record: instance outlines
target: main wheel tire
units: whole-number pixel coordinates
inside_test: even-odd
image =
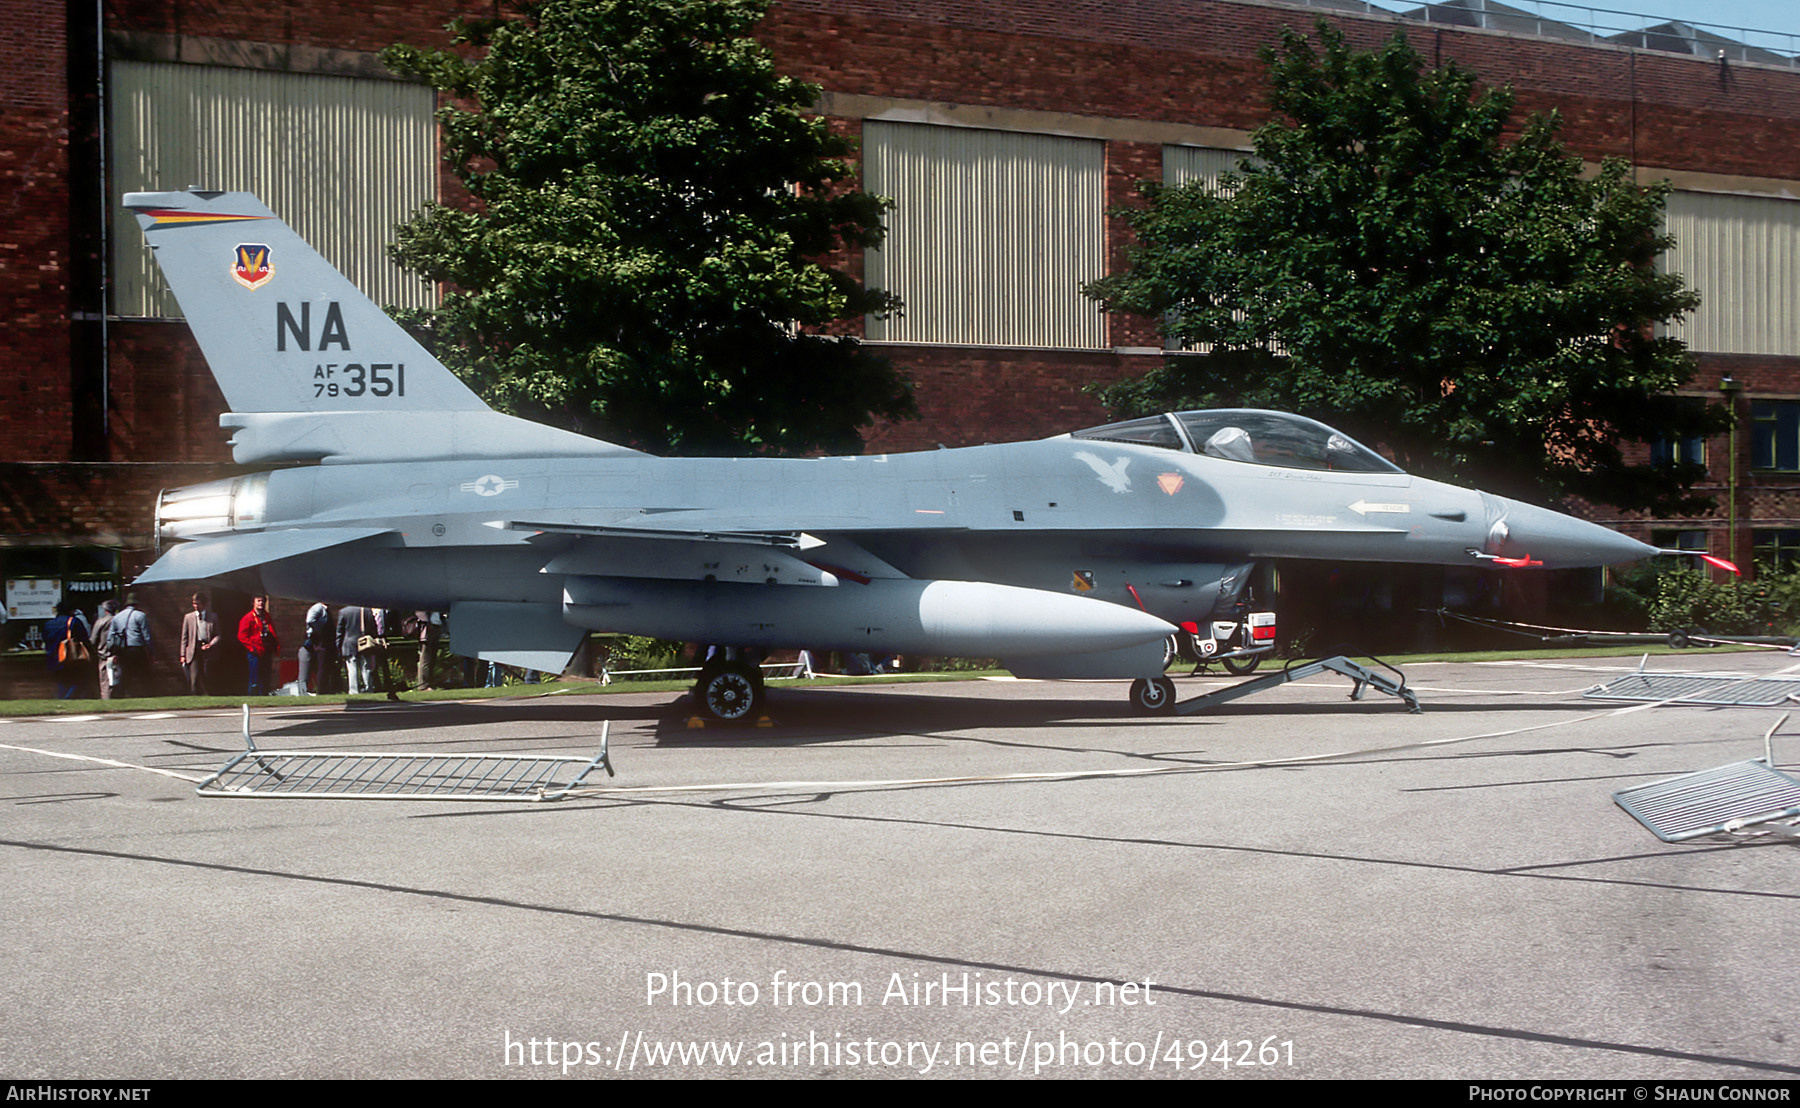
[[[751,717],[762,705],[764,697],[763,686],[756,673],[746,666],[736,663],[728,663],[702,672],[696,690],[699,700],[706,713],[713,718],[725,722],[737,722]]]
[[[1176,701],[1174,683],[1167,677],[1134,680],[1130,690],[1130,701],[1139,714],[1157,715],[1170,713],[1174,710]]]
[[[1224,658],[1220,660],[1227,671],[1235,675],[1247,675],[1255,671],[1259,666],[1263,656],[1258,654],[1240,658]]]
[[[1163,669],[1167,669],[1174,661],[1179,653],[1177,635],[1171,635],[1165,641],[1164,646]]]

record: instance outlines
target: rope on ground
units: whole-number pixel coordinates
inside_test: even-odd
[[[102,758],[53,751],[10,744],[0,743],[0,749],[10,750],[41,755],[48,757],[83,762],[113,768],[132,769],[186,781],[196,785],[205,778],[166,769]]]
[[[1442,619],[1452,619],[1529,638],[1546,639],[1542,632],[1550,632],[1560,636],[1651,639],[1664,637],[1659,634],[1569,628],[1499,620],[1440,609],[1419,609]],[[1796,645],[1790,637],[1780,642],[1758,641],[1754,639],[1734,638],[1703,633],[1675,632],[1688,642],[1772,650],[1792,650]]]

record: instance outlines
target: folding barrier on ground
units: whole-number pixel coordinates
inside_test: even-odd
[[[1792,825],[1800,821],[1800,782],[1773,767],[1772,737],[1789,716],[1785,713],[1765,734],[1765,759],[1746,761],[1645,784],[1612,793],[1615,802],[1665,842],[1681,842],[1710,835],[1790,834]],[[1769,826],[1786,820],[1787,829]]]
[[[249,728],[249,705],[244,706],[244,736],[247,749],[199,784],[197,794],[205,797],[421,800],[549,801],[566,798],[597,767],[604,767],[609,776],[615,775],[608,753],[609,722],[603,725],[599,754],[592,758],[546,755],[262,751],[255,747]]]

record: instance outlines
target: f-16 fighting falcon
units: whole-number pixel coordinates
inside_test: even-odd
[[[271,471],[163,492],[155,517],[163,553],[138,584],[251,575],[272,595],[342,604],[447,612],[450,648],[462,655],[560,673],[589,629],[746,647],[994,657],[1020,677],[1130,679],[1138,706],[1156,711],[1174,702],[1163,671],[1165,640],[1233,610],[1258,558],[1291,558],[1455,565],[1574,567],[1627,562],[1656,553],[1651,546],[1564,514],[1410,475],[1332,428],[1296,415],[1256,410],[1191,411],[1115,423],[1046,439],[915,453],[805,459],[667,459],[495,412],[251,194],[196,191],[126,195],[231,410],[222,416],[237,462]],[[763,700],[759,670],[730,658],[708,665],[695,688],[702,705],[722,719],[749,716]]]

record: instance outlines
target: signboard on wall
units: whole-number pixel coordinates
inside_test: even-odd
[[[5,594],[6,616],[7,620],[49,620],[55,616],[55,605],[63,596],[63,584],[60,579],[22,578],[5,580]]]

